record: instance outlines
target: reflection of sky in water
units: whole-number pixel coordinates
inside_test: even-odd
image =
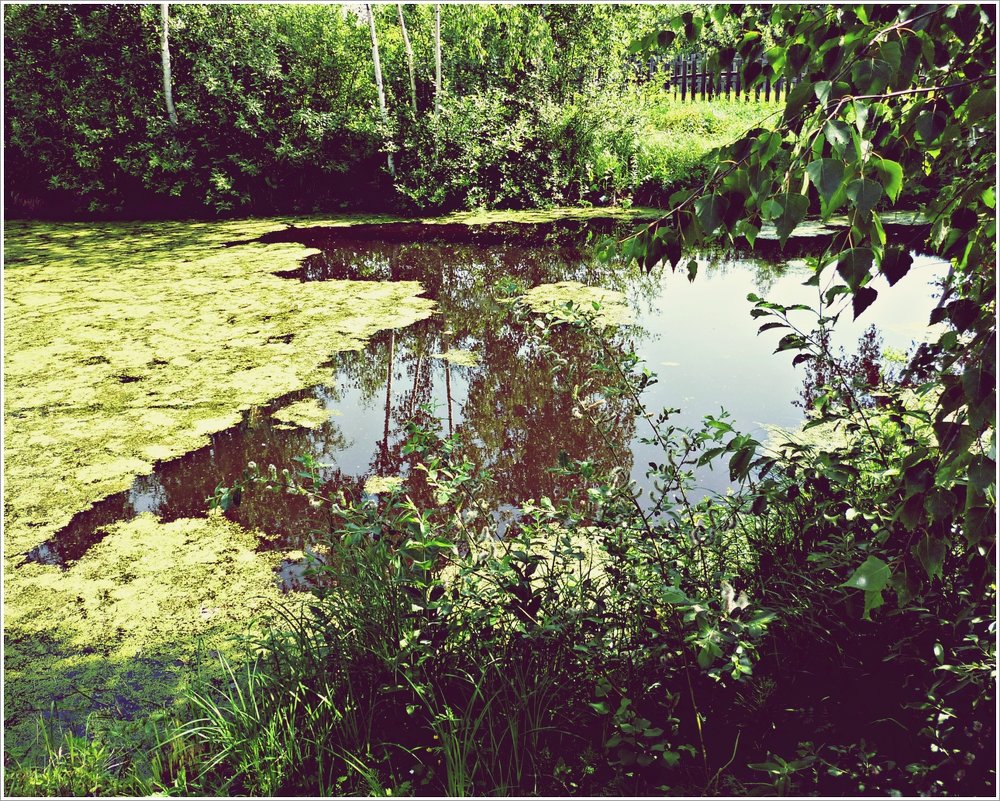
[[[806,368],[791,366],[793,352],[772,353],[783,331],[756,332],[766,318],[752,319],[749,292],[783,304],[817,304],[818,289],[804,286],[808,268],[791,266],[781,272],[739,261],[702,262],[695,282],[688,282],[685,269],[643,275],[544,249],[476,253],[442,246],[414,250],[372,247],[377,251],[369,260],[385,279],[400,269],[439,271],[424,283],[440,306],[435,318],[396,332],[379,334],[362,353],[337,354],[327,383],[295,395],[295,400],[310,396],[335,415],[314,430],[276,425],[264,409],[248,415],[242,426],[212,436],[212,445],[158,466],[152,475],[139,477],[125,494],[107,499],[79,517],[80,537],[131,513],[153,513],[165,520],[206,513],[206,500],[218,485],[231,486],[249,461],[295,470],[294,457],[309,454],[323,466],[321,476],[341,487],[360,486],[370,474],[405,475],[409,467],[400,450],[411,408],[430,403],[449,434],[449,394],[451,426],[461,432],[487,467],[496,463],[497,487],[487,502],[501,529],[506,527],[514,503],[567,488],[549,472],[564,447],[573,458],[601,457],[598,437],[590,426],[574,419],[565,388],[557,390],[545,360],[520,326],[512,323],[506,307],[495,303],[499,287],[514,274],[532,283],[573,279],[626,292],[641,328],[634,330],[634,350],[658,379],[642,398],[654,415],[664,408],[681,408],[670,424],[697,428],[705,415],[728,411],[736,428],[765,440],[764,424],[796,428],[804,415],[796,405]],[[934,277],[942,272],[941,263],[918,257],[909,273],[891,289],[880,276],[872,282],[880,297],[856,322],[848,302],[834,333],[833,346],[854,353],[861,332],[874,322],[886,346],[903,352],[928,336],[927,320],[935,302]],[[289,498],[270,496],[243,501],[238,520],[291,543],[295,529],[314,525]],[[638,441],[651,433],[640,419],[631,438],[632,479],[648,489],[647,463],[664,461],[661,451]],[[476,367],[462,367],[431,356],[451,348],[471,349],[483,359]],[[87,546],[85,540],[60,553],[43,543],[33,558],[50,563],[77,558]],[[697,480],[702,489],[723,491],[729,483],[725,464],[713,472],[701,468]],[[581,343],[578,352],[565,353],[577,381],[598,351]],[[354,264],[355,252],[342,249],[329,255],[334,266]],[[798,311],[793,318],[810,328],[815,316]],[[628,443],[631,429],[623,427],[618,448]]]
[[[167,499],[166,491],[156,473],[138,477],[128,492],[128,500],[136,514],[149,513],[157,514]]]
[[[373,396],[356,383],[346,383],[336,392],[327,387],[317,388],[315,397],[329,410],[340,413],[331,419],[333,424],[341,426],[345,433],[345,443],[343,447],[324,451],[315,455],[320,462],[334,462],[343,472],[357,476],[369,474],[375,448],[384,438],[384,422],[385,400],[384,389]],[[405,391],[413,377],[403,366],[413,364],[416,358],[404,345],[398,342],[394,359],[392,408],[395,416],[401,406],[408,406],[408,395]],[[444,423],[447,435],[447,400],[444,363],[440,360],[424,358],[421,364],[421,371],[430,371],[432,390],[429,402]],[[452,396],[452,416],[455,427],[463,422],[463,403],[468,393],[469,369],[452,366],[450,379]]]
[[[722,408],[732,415],[734,426],[760,438],[766,436],[762,424],[795,427],[802,421],[802,410],[792,404],[799,398],[805,368],[790,365],[794,352],[773,353],[779,339],[788,331],[776,329],[757,335],[759,325],[773,318],[752,319],[750,292],[785,305],[801,303],[817,306],[818,289],[802,285],[811,273],[805,268],[791,268],[763,291],[756,286],[752,269],[706,270],[703,264],[695,281],[690,283],[682,272],[664,274],[652,314],[646,310],[638,321],[650,334],[639,341],[637,350],[650,370],[658,374],[659,382],[648,390],[644,399],[651,410],[678,406],[682,412],[671,421],[680,426],[696,426],[706,414],[718,415]],[[892,288],[880,275],[871,285],[880,293],[874,304],[855,322],[849,305],[840,316],[831,343],[853,354],[859,337],[873,323],[883,336],[883,346],[905,351],[928,336],[927,320],[935,303],[933,281],[939,273],[941,263],[919,256],[908,274]],[[636,456],[632,479],[642,482],[648,462],[659,460],[653,447],[633,444]],[[701,479],[708,488],[722,491],[728,483],[725,467],[712,473],[702,472]],[[793,312],[790,319],[810,328],[816,317],[807,312]]]
[[[783,331],[756,332],[764,319],[752,319],[747,294],[755,293],[782,304],[804,303],[816,306],[819,290],[802,284],[809,275],[808,269],[792,267],[779,277],[767,276],[768,287],[759,286],[759,268],[735,261],[714,268],[703,262],[696,281],[689,282],[683,270],[662,272],[658,283],[640,293],[630,293],[642,330],[635,339],[636,352],[659,379],[643,396],[650,411],[679,406],[682,412],[670,421],[679,426],[696,426],[705,415],[728,411],[736,427],[760,438],[767,436],[762,424],[796,427],[802,420],[802,411],[792,403],[799,398],[805,368],[791,366],[792,353],[772,353]],[[880,275],[870,285],[880,293],[875,303],[855,322],[848,303],[836,327],[832,344],[853,352],[862,333],[873,323],[879,328],[885,346],[904,351],[928,336],[927,320],[935,302],[933,282],[941,263],[919,256],[908,274],[892,288]],[[345,385],[335,392],[326,389],[318,397],[329,408],[343,413],[339,420],[348,434],[348,444],[334,453],[322,454],[348,474],[362,475],[371,468],[374,444],[383,438],[385,396],[363,392],[357,385]],[[393,410],[406,403],[404,390],[411,379],[415,357],[400,337],[397,341],[393,373]],[[432,372],[431,400],[443,422],[448,420],[443,361],[425,358],[422,369]],[[456,426],[463,422],[463,408],[473,370],[451,367],[452,414]],[[661,460],[655,448],[638,441],[651,433],[641,425],[632,444],[635,462],[631,477],[643,485],[648,462]],[[724,471],[701,471],[701,479],[708,488],[722,490],[728,482]],[[806,326],[816,319],[804,311],[792,318]],[[470,420],[471,433],[474,437],[476,420]],[[544,373],[530,380],[546,380]],[[447,321],[448,308],[441,308]]]

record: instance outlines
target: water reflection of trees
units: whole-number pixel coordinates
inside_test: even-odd
[[[593,258],[587,250],[569,246],[479,245],[340,241],[308,259],[289,279],[416,280],[439,306],[435,315],[403,330],[381,332],[361,351],[336,354],[329,364],[333,374],[326,384],[279,399],[272,407],[248,411],[241,425],[213,435],[208,446],[158,466],[152,475],[140,477],[129,491],[107,498],[73,518],[68,527],[28,555],[36,560],[60,565],[78,558],[102,536],[100,527],[148,511],[165,520],[203,516],[215,487],[235,482],[249,462],[296,470],[295,456],[313,455],[328,492],[359,498],[367,475],[411,475],[414,457],[403,455],[408,423],[434,405],[442,433],[460,436],[463,456],[494,475],[484,500],[494,510],[531,497],[565,497],[575,480],[551,470],[564,457],[591,460],[600,472],[616,466],[630,473],[636,420],[620,402],[610,401],[600,410],[607,427],[603,434],[574,408],[573,387],[594,379],[592,368],[602,358],[603,344],[565,326],[555,331],[551,343],[567,361],[555,374],[531,326],[515,314],[510,299],[531,286],[568,280],[622,291],[635,311],[654,314],[665,267],[642,276],[632,266]],[[247,494],[228,516],[264,534],[263,546],[301,547],[311,541],[310,531],[332,525],[328,511],[312,509],[300,495]],[[275,409],[308,396],[342,415],[311,430],[277,423],[270,415]],[[721,273],[746,266],[724,252],[699,255],[704,273]],[[634,328],[605,331],[609,350],[629,349],[645,332]],[[471,351],[480,357],[475,366],[461,366],[435,357],[452,349]],[[759,262],[755,281],[763,288],[779,274],[771,264]],[[346,450],[361,451],[363,461],[353,466],[345,464]],[[420,482],[412,481],[410,490],[421,494]]]
[[[421,245],[366,245],[355,248],[340,246],[308,260],[309,278],[368,278],[422,281],[426,295],[438,301],[437,315],[402,331],[386,332],[373,339],[363,353],[341,354],[336,361],[336,383],[358,387],[369,402],[386,391],[389,426],[385,443],[376,448],[371,466],[375,473],[406,472],[410,467],[400,455],[407,423],[423,405],[433,405],[436,396],[443,396],[444,406],[438,413],[443,431],[459,435],[463,454],[479,467],[492,470],[494,481],[485,500],[492,508],[531,497],[566,494],[572,480],[552,472],[562,453],[571,458],[592,458],[601,467],[612,467],[608,446],[591,424],[575,415],[572,387],[591,378],[591,367],[601,356],[602,344],[568,328],[556,332],[554,346],[568,359],[564,369],[555,374],[530,325],[517,317],[507,295],[516,288],[565,280],[607,285],[609,267],[573,249],[536,249],[507,246],[482,250],[469,247]],[[629,459],[628,444],[634,433],[634,418],[625,409],[604,411],[617,419],[613,430],[615,457]],[[432,356],[453,349],[475,352],[481,361],[475,366],[458,366]],[[622,345],[623,333],[610,333],[611,345]]]

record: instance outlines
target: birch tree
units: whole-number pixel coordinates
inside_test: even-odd
[[[169,16],[168,3],[161,3],[161,51],[163,84],[166,108],[171,124],[177,126],[178,120],[172,97],[172,85],[170,59],[168,36]]]
[[[435,4],[435,118],[440,114],[442,84],[441,34],[441,8],[440,4]]]
[[[388,118],[385,95],[380,59],[374,16],[371,4],[365,2],[364,7],[368,20],[371,34],[374,71],[381,117],[384,124],[388,126]],[[386,155],[389,173],[395,178],[395,170],[393,157],[391,152]]]
[[[413,52],[404,19],[402,5],[401,3],[397,3],[398,18],[405,50],[408,69],[412,110],[415,119],[418,113],[415,77],[415,69]]]

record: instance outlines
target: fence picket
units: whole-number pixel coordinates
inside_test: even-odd
[[[699,99],[705,101],[720,100],[724,96],[726,100],[762,101],[780,103],[783,96],[799,82],[798,77],[787,80],[780,76],[766,75],[763,81],[751,87],[743,84],[742,69],[746,62],[737,54],[729,64],[721,64],[713,71],[709,70],[709,59],[706,52],[676,55],[666,63],[667,69],[664,79],[664,88],[668,90],[674,99],[683,102],[693,102]],[[658,60],[651,59],[648,74],[655,73],[657,64],[662,65]],[[766,68],[767,62],[763,57],[758,62]]]

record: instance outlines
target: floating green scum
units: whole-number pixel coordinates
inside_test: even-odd
[[[4,275],[5,364],[4,375],[6,727],[23,738],[35,715],[57,703],[62,718],[76,710],[103,711],[122,718],[174,696],[196,651],[220,648],[228,634],[241,629],[260,604],[275,595],[272,556],[255,553],[256,537],[219,517],[163,523],[148,515],[114,526],[108,536],[67,569],[21,561],[24,553],[50,537],[95,501],[128,488],[137,475],[150,473],[156,461],[177,457],[206,443],[208,435],[236,424],[244,410],[322,380],[331,352],[360,348],[378,330],[406,326],[431,314],[434,303],[420,296],[420,283],[328,282],[305,284],[276,277],[314,251],[292,244],[262,244],[249,241],[283,226],[278,220],[222,223],[90,224],[8,223]]]

